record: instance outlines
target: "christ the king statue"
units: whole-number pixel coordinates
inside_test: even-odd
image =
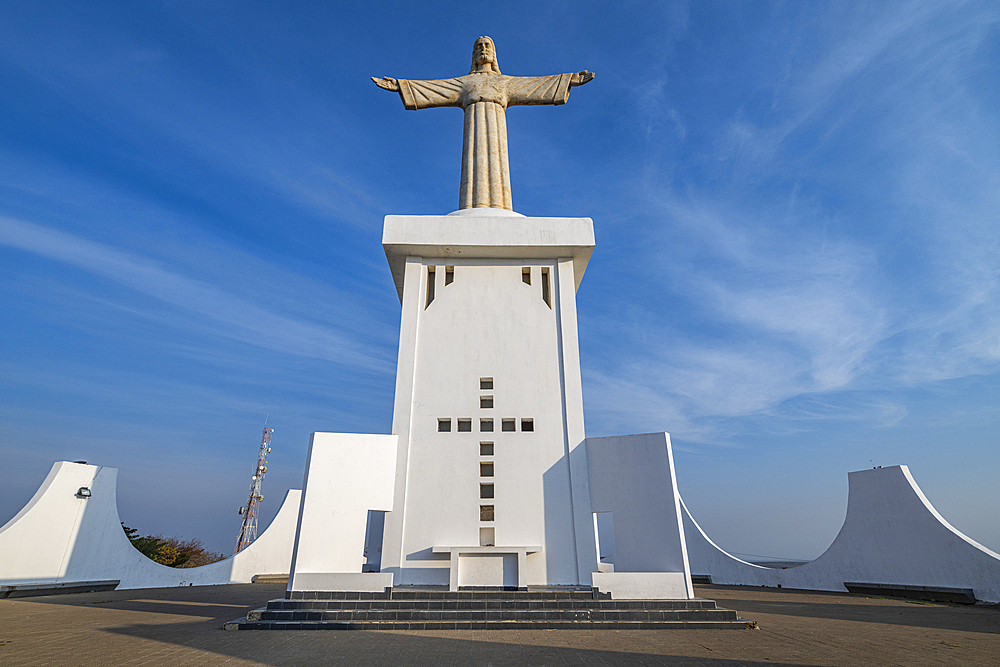
[[[513,105],[565,104],[571,87],[585,84],[594,78],[594,74],[588,71],[537,77],[502,76],[497,63],[495,47],[491,38],[483,36],[474,42],[472,67],[468,75],[456,78],[424,81],[389,78],[372,79],[380,88],[399,93],[406,109],[411,110],[436,107],[463,107],[465,114],[460,201],[460,209],[487,207],[512,210],[512,201],[509,171],[505,109]]]

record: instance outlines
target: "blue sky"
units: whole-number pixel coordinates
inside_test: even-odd
[[[265,415],[275,430],[262,515],[272,517],[286,488],[299,488],[309,432],[389,432],[400,308],[379,241],[383,215],[446,213],[457,208],[462,118],[458,109],[405,112],[397,96],[376,88],[367,77],[440,78],[467,73],[475,37],[493,36],[503,73],[532,75],[592,69],[598,77],[560,107],[513,108],[507,114],[515,210],[527,215],[593,217],[598,245],[577,298],[588,435],[670,431],[681,491],[700,523],[720,545],[742,554],[808,559],[821,553],[838,532],[846,508],[847,472],[877,465],[907,464],[931,501],[957,527],[994,550],[1000,545],[1000,151],[1000,6],[987,2],[775,3],[241,3],[199,2],[62,3],[6,2],[0,12],[0,309],[0,451],[5,461],[0,524],[27,502],[54,460],[82,460],[118,468],[122,519],[143,531],[199,537],[212,549],[232,551]]]

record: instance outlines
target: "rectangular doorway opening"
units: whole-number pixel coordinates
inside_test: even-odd
[[[594,512],[593,516],[599,568],[598,572],[614,572],[614,565],[616,558],[613,512]]]
[[[380,572],[385,516],[385,511],[369,510],[367,518],[364,553],[365,562],[362,567],[362,572]]]

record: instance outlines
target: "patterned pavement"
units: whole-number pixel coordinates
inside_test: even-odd
[[[547,630],[343,632],[224,632],[222,624],[283,595],[283,584],[267,584],[126,591],[0,600],[0,666],[69,664],[74,665],[465,665],[670,665],[720,667],[756,665],[1000,665],[1000,607],[943,605],[843,595],[746,588],[702,586],[695,592],[760,623],[758,630]]]

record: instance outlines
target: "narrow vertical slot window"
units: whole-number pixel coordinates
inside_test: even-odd
[[[534,432],[534,424],[532,418],[521,418],[521,432]]]
[[[445,285],[451,284],[454,280],[454,276],[455,270],[454,266],[445,266]]]
[[[457,421],[457,430],[460,432],[472,432],[472,422],[471,418],[459,418]]]
[[[451,432],[451,418],[438,418],[438,432]]]
[[[531,271],[530,267],[522,267],[522,282],[528,285],[531,285]]]
[[[550,286],[549,281],[549,270],[546,266],[541,269],[541,289],[543,301],[551,308]]]
[[[435,298],[435,266],[427,266],[427,284],[425,310]]]

